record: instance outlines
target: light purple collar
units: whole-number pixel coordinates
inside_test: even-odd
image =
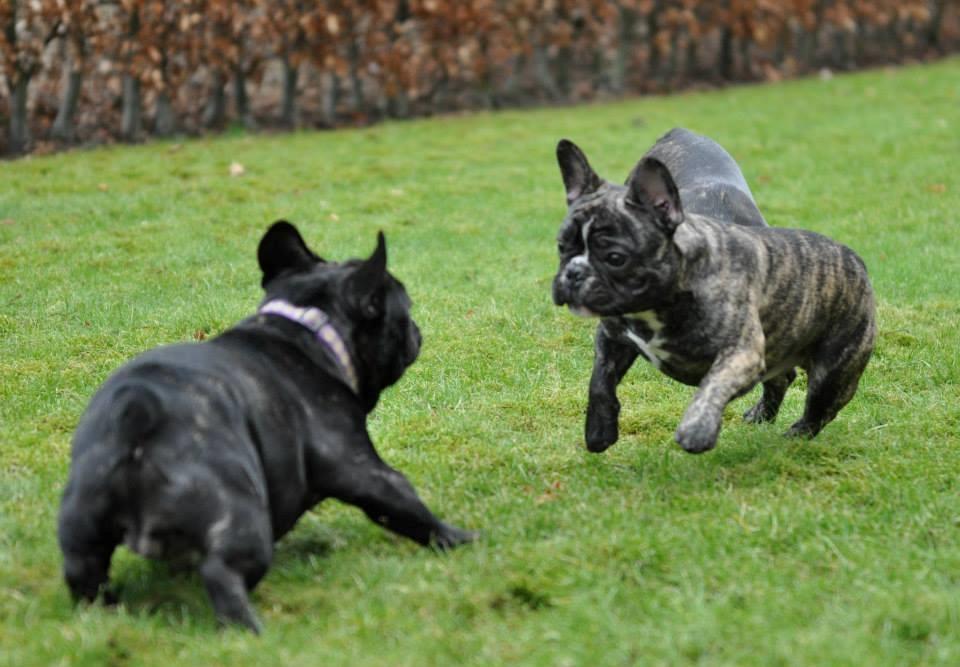
[[[342,337],[333,326],[327,313],[315,307],[301,307],[281,299],[275,299],[267,302],[259,308],[258,313],[277,315],[297,323],[305,327],[315,334],[316,339],[322,343],[336,363],[344,380],[354,393],[359,395],[359,386],[354,365]]]

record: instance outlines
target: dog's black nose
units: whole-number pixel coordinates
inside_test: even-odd
[[[571,264],[566,268],[565,275],[568,284],[573,288],[578,286],[585,280],[586,272],[583,266],[579,264]]]

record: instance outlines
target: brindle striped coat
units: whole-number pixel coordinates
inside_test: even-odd
[[[617,440],[619,405],[616,386],[637,357],[642,356],[671,378],[699,387],[676,432],[676,441],[688,452],[703,452],[715,446],[725,405],[762,382],[762,399],[743,416],[750,422],[773,421],[799,366],[808,373],[807,401],[803,415],[787,433],[814,437],[852,397],[872,351],[876,332],[874,298],[863,262],[852,250],[814,232],[768,227],[736,163],[716,142],[684,130],[675,129],[658,141],[621,187],[598,178],[577,146],[562,140],[557,154],[567,191],[569,210],[558,237],[561,262],[553,287],[555,302],[579,314],[599,317],[586,423],[586,441],[590,451],[603,451]]]

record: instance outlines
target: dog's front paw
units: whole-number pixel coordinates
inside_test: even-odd
[[[590,452],[597,453],[603,452],[618,440],[618,427],[619,405],[615,403],[610,404],[591,401],[588,407],[585,428],[585,439],[587,448]]]
[[[441,528],[434,534],[430,544],[436,548],[444,551],[452,549],[460,545],[474,541],[479,537],[479,533],[462,529],[446,524],[441,524]]]
[[[715,447],[718,436],[720,423],[702,419],[700,420],[684,420],[678,428],[675,434],[675,440],[686,452],[696,454],[703,453]]]

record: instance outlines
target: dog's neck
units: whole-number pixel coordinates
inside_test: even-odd
[[[273,299],[263,304],[257,311],[261,314],[276,315],[297,323],[311,331],[334,361],[341,375],[342,380],[346,383],[355,394],[359,395],[359,384],[355,367],[345,342],[342,337],[333,325],[328,314],[318,308],[297,306],[287,301],[280,299]]]

